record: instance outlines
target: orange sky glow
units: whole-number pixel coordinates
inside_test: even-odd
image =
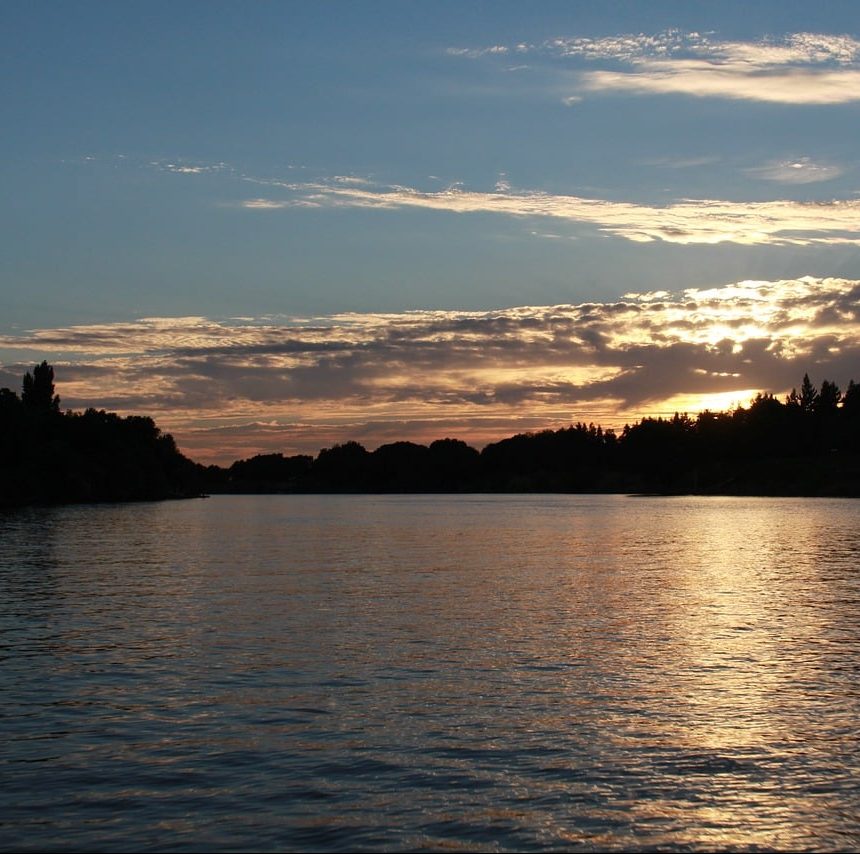
[[[806,277],[792,280],[739,282],[712,289],[627,294],[617,302],[521,307],[491,311],[419,311],[381,314],[350,313],[304,318],[273,317],[214,320],[205,317],[149,318],[133,322],[45,329],[0,340],[0,346],[21,355],[17,371],[46,356],[54,362],[63,406],[104,408],[126,414],[149,414],[195,460],[223,463],[262,452],[310,453],[339,442],[356,439],[370,448],[398,439],[425,442],[451,436],[479,446],[515,433],[585,422],[616,429],[641,417],[745,406],[759,390],[784,395],[808,371],[818,383],[825,377],[845,386],[860,353],[857,307],[860,281]],[[15,365],[5,369],[0,382],[15,387]]]

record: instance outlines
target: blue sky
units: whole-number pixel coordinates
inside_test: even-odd
[[[365,330],[415,310],[483,313],[529,306],[611,304],[630,294],[725,288],[739,281],[860,280],[860,167],[856,154],[860,120],[860,15],[848,0],[838,3],[225,3],[5,3],[0,10],[3,116],[0,213],[0,359],[9,377],[32,357],[55,359],[73,384],[65,399],[82,404],[113,381],[106,364],[140,355],[127,326],[143,318],[206,318],[231,341],[237,324],[277,326],[287,339],[314,319],[334,339],[360,324]],[[264,388],[282,407],[268,416],[279,442],[298,424],[320,427],[295,389],[295,363],[284,363]],[[343,387],[327,372],[334,409],[355,402],[354,420],[325,429],[366,428],[368,407],[408,432],[414,398],[384,401]],[[478,418],[513,427],[544,416],[554,423],[570,420],[592,395],[569,396],[552,408],[505,412],[496,386],[491,415],[475,400],[449,421]],[[102,394],[122,412],[151,405],[192,417],[193,401],[178,390],[165,402],[148,392],[156,374],[139,377],[139,395]],[[786,379],[777,371],[714,380],[698,390],[694,363],[683,393],[741,393],[769,379],[777,390]],[[130,338],[106,355],[48,334],[72,326]],[[215,430],[257,424],[252,396]],[[603,415],[656,401],[610,396],[596,410]],[[219,376],[188,363],[186,378],[217,386]],[[599,382],[600,371],[570,381],[580,391]],[[388,371],[411,371],[405,354],[389,362]],[[830,366],[821,354],[806,357],[812,371]],[[247,372],[271,368],[268,351]],[[86,370],[103,377],[101,385],[85,385]],[[791,369],[803,364],[803,353],[790,352]]]

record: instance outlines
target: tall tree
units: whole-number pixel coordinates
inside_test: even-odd
[[[849,415],[853,415],[860,414],[860,386],[851,379],[844,395],[842,404],[844,412]]]
[[[45,360],[39,365],[35,366],[32,375],[29,371],[24,375],[22,391],[22,403],[29,409],[42,412],[59,412],[60,397],[54,394],[54,369]]]
[[[819,394],[811,382],[808,374],[804,374],[799,399],[801,410],[806,413],[810,413],[814,411],[818,402]]]
[[[834,413],[842,400],[842,393],[836,384],[824,379],[815,404],[815,411],[819,414],[827,414]]]

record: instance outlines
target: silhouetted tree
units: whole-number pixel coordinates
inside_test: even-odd
[[[300,479],[309,472],[313,461],[312,457],[305,455],[285,457],[279,453],[257,455],[249,459],[233,462],[228,471],[228,481],[232,489],[248,492],[262,492],[283,491],[297,486]]]
[[[834,382],[825,379],[817,391],[808,378],[781,403],[770,393],[760,392],[748,405],[729,412],[701,412],[695,420],[677,412],[672,419],[646,418],[625,427],[620,436],[597,425],[579,423],[560,429],[521,434],[486,445],[481,453],[460,440],[441,439],[427,447],[410,442],[391,442],[370,453],[355,441],[321,450],[317,457],[267,454],[234,463],[229,469],[197,466],[180,454],[171,435],[163,434],[150,417],[124,417],[100,410],[60,413],[51,368],[45,361],[24,378],[22,398],[8,389],[0,389],[0,505],[51,502],[154,499],[199,494],[201,488],[230,492],[520,492],[551,491],[574,492],[689,492],[747,494],[860,495],[860,387],[851,379],[843,396]]]
[[[0,391],[0,418],[5,414],[10,414],[19,410],[21,406],[21,401],[16,393],[7,388],[2,388]]]
[[[54,371],[45,361],[24,376],[22,399],[7,389],[0,390],[0,505],[105,501],[147,500],[200,494],[198,467],[179,452],[172,437],[161,432],[151,418],[139,416],[124,418],[112,413],[90,409],[85,412],[59,413],[59,397],[54,394]]]
[[[819,394],[811,382],[808,374],[804,374],[799,397],[799,405],[802,412],[806,413],[810,413],[814,411],[819,397]]]
[[[428,478],[434,490],[454,492],[475,487],[480,461],[480,453],[461,439],[443,438],[432,442],[429,447],[428,462]]]
[[[429,452],[427,447],[409,441],[401,441],[382,445],[373,452],[369,461],[369,469],[370,475],[369,484],[373,489],[385,492],[399,492],[414,491],[428,488],[428,473],[427,468]]]
[[[838,407],[842,400],[842,393],[836,384],[824,379],[813,405],[816,414],[823,415],[835,414]]]
[[[362,445],[354,441],[349,441],[320,451],[312,467],[311,473],[319,486],[324,490],[333,489],[351,491],[361,491],[365,489],[368,471],[368,462],[370,455]]]
[[[32,374],[28,371],[24,377],[22,387],[22,401],[25,407],[32,410],[43,412],[59,412],[60,398],[54,394],[54,369],[45,360],[39,365],[35,366]]]
[[[860,385],[856,384],[853,379],[850,380],[842,401],[842,407],[845,414],[850,417],[860,415]]]

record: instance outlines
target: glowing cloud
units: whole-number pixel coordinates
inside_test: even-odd
[[[438,311],[221,321],[199,317],[143,319],[135,322],[50,329],[0,339],[0,348],[31,351],[34,358],[54,361],[64,406],[89,406],[151,414],[197,457],[227,460],[265,450],[314,452],[327,443],[355,437],[371,445],[395,438],[430,440],[453,434],[477,443],[522,430],[586,420],[616,427],[643,414],[704,407],[715,401],[745,401],[750,389],[786,392],[805,371],[845,384],[850,377],[860,378],[860,280],[802,278],[794,280],[743,282],[719,288],[627,294],[620,302],[524,307],[484,312]],[[2,376],[20,376],[30,364],[5,364]],[[76,354],[61,361],[54,353]]]
[[[557,59],[628,65],[628,70],[607,69],[585,70],[579,73],[578,91],[594,93],[616,91],[634,94],[678,94],[696,97],[716,97],[788,104],[839,104],[860,100],[860,42],[848,35],[797,33],[778,38],[747,42],[717,40],[706,34],[671,30],[655,34],[630,34],[599,38],[554,38],[537,45],[521,44],[514,49],[518,54],[535,53]],[[475,59],[493,54],[488,49],[460,49],[448,53]]]
[[[736,202],[708,199],[686,199],[661,207],[541,192],[511,192],[507,181],[494,192],[467,191],[455,186],[439,192],[425,192],[405,186],[372,187],[326,183],[296,184],[268,182],[280,190],[289,192],[292,197],[286,200],[255,198],[242,203],[248,209],[267,210],[300,206],[324,206],[392,210],[410,208],[462,213],[491,213],[521,217],[546,217],[593,225],[602,231],[635,242],[659,241],[680,244],[804,245],[825,244],[860,244],[860,201],[855,199],[824,202],[802,202],[787,200],[756,202]],[[806,164],[807,175],[813,170],[813,164]]]

